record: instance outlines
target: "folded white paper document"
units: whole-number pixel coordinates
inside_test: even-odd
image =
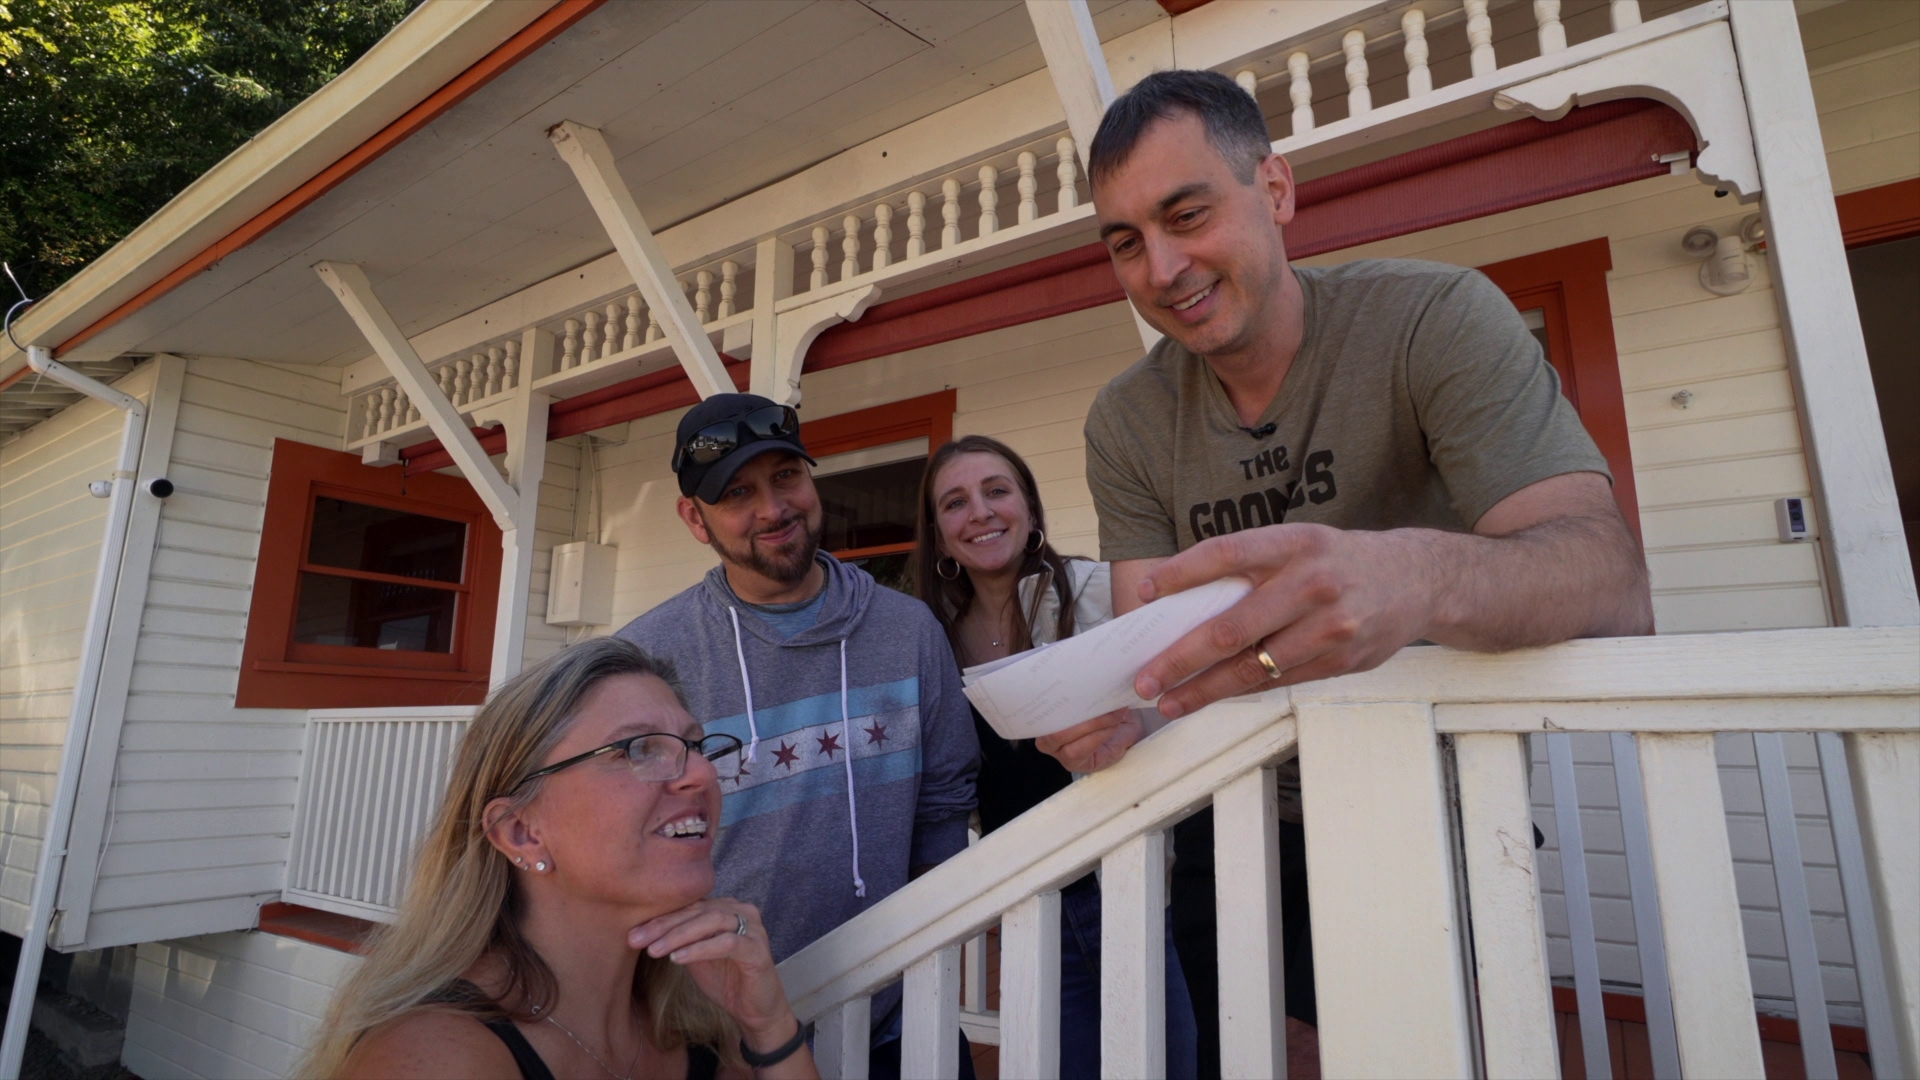
[[[1029,739],[1055,732],[1120,708],[1153,706],[1133,693],[1133,683],[1139,669],[1186,634],[1228,610],[1252,589],[1250,580],[1233,576],[1165,597],[1077,636],[963,671],[964,693],[998,734],[1010,740]]]

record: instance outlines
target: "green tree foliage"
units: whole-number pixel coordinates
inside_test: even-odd
[[[45,294],[97,257],[208,169],[356,60],[410,10],[415,0],[0,0],[0,252],[35,296]]]

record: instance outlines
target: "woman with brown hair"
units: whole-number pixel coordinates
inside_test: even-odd
[[[931,456],[920,487],[914,564],[916,592],[940,621],[963,668],[983,664],[1087,630],[1112,618],[1109,564],[1060,555],[1047,541],[1044,511],[1031,469],[1013,449],[987,436],[969,435],[942,446]],[[1092,873],[1062,889],[1061,1080],[1092,1080],[1100,1075],[1100,891]],[[976,782],[982,833],[999,828],[1072,782],[1071,773],[1028,740],[1008,741],[993,731],[976,710],[973,715],[984,759]],[[1167,1075],[1178,1080],[1195,1076],[1197,1031],[1187,986],[1169,935],[1166,949]]]
[[[507,681],[474,718],[461,744],[444,803],[420,850],[396,923],[375,936],[357,970],[338,991],[299,1076],[393,1078],[713,1077],[818,1080],[804,1033],[785,997],[755,908],[709,895],[715,882],[710,853],[721,810],[720,779],[739,773],[740,741],[729,735],[706,735],[683,707],[670,668],[625,641],[603,637],[574,646]]]

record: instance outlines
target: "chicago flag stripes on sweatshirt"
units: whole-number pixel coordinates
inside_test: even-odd
[[[626,625],[617,635],[674,664],[691,712],[710,733],[730,733],[754,748],[738,780],[723,780],[722,822],[714,850],[717,895],[745,900],[760,908],[778,962],[904,886],[911,867],[940,863],[965,848],[979,748],[955,661],[939,625],[923,603],[877,584],[865,571],[821,554],[826,574],[822,604],[815,625],[786,639],[733,593],[720,565],[691,587]]]

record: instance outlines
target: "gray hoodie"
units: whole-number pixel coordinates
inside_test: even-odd
[[[691,712],[709,731],[735,734],[750,746],[741,778],[723,782],[722,822],[714,850],[716,894],[750,901],[761,910],[778,962],[905,885],[911,867],[940,863],[965,848],[979,748],[951,649],[931,612],[917,600],[878,585],[868,573],[822,554],[827,582],[816,624],[786,639],[732,594],[723,567],[619,630],[618,636],[675,663]],[[886,1013],[876,997],[876,1017]]]

